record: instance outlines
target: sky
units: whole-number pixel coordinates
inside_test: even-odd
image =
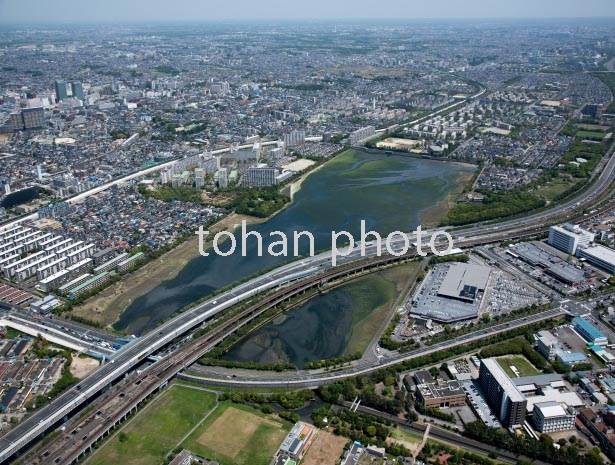
[[[609,0],[302,0],[76,0],[0,0],[0,22],[93,22],[176,21],[257,20],[368,19],[409,19],[514,18],[610,17],[615,17],[615,0]]]

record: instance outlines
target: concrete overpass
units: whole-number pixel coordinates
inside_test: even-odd
[[[5,462],[90,399],[111,383],[117,380],[133,367],[167,344],[234,305],[260,293],[304,279],[311,279],[326,270],[331,259],[331,251],[284,265],[209,299],[166,322],[153,331],[113,354],[109,362],[77,385],[54,400],[47,406],[34,413],[23,422],[0,439],[0,462]],[[578,198],[553,209],[528,217],[528,224],[519,226],[519,220],[512,220],[499,226],[487,225],[463,229],[455,232],[460,235],[482,236],[473,243],[498,241],[529,234],[533,231],[542,230],[545,220],[566,213],[567,208],[574,208],[597,197],[607,189],[615,174],[615,160],[610,159],[600,171],[595,184]],[[394,358],[388,360],[381,365],[356,368],[367,371],[400,362]],[[350,256],[338,261],[346,263],[360,259],[360,250],[355,249]],[[367,246],[368,256],[375,256],[375,246]],[[502,230],[510,227],[512,232],[505,235]],[[443,347],[433,346],[429,350],[441,350]],[[402,357],[417,355],[412,351]],[[126,178],[114,181],[114,183],[125,182]],[[140,172],[132,177],[141,176],[146,173]],[[162,169],[158,166],[149,169],[153,170]],[[91,191],[81,195],[93,195]],[[318,380],[305,380],[314,383]],[[532,227],[531,222],[539,225]],[[400,241],[396,241],[397,246],[401,245]]]

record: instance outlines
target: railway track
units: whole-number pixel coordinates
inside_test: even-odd
[[[465,450],[469,450],[482,454],[487,454],[494,452],[498,454],[498,460],[514,464],[521,460],[531,462],[536,465],[548,465],[547,463],[522,456],[501,448],[482,443],[476,440],[470,439],[432,424],[430,424],[429,437],[436,441],[440,441],[457,446]],[[383,412],[366,406],[360,405],[357,410],[363,413],[390,421],[402,428],[414,433],[423,435],[427,427],[424,423],[414,422],[409,422],[394,415]],[[351,402],[343,402],[341,408],[347,408]]]
[[[265,296],[244,310],[224,321],[203,336],[187,344],[168,358],[156,363],[132,379],[120,381],[111,395],[104,399],[95,413],[88,413],[69,428],[61,429],[60,436],[35,453],[28,454],[28,463],[39,465],[48,464],[71,464],[88,452],[95,443],[104,437],[150,396],[166,386],[168,382],[182,370],[193,363],[226,338],[271,308],[294,296],[311,288],[319,286],[343,276],[417,257],[416,249],[412,249],[400,256],[388,255],[363,259],[331,268],[320,274],[304,279],[300,279]],[[459,241],[455,246],[465,248],[544,234],[550,229],[546,226],[515,232],[502,232],[474,239]],[[585,218],[595,217],[615,207],[614,200]]]

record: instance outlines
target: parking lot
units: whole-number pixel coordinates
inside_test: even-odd
[[[462,386],[467,395],[468,400],[474,411],[486,426],[494,428],[501,428],[501,424],[490,408],[487,404],[485,397],[477,380],[462,382]]]
[[[410,299],[406,302],[406,306],[412,315],[427,318],[446,323],[475,318],[478,316],[479,304],[481,297],[479,294],[474,302],[468,303],[444,297],[438,296],[438,291],[449,269],[449,265],[445,264],[438,264],[427,275],[414,297]]]
[[[554,335],[558,338],[561,343],[562,347],[565,351],[575,352],[579,352],[587,355],[587,361],[592,363],[595,368],[602,368],[594,358],[588,354],[587,347],[587,342],[580,336],[568,325],[564,325],[554,328]]]
[[[491,275],[491,279],[482,302],[481,311],[494,315],[504,314],[516,309],[540,303],[543,297],[541,293],[520,283],[517,278],[501,270],[494,269]]]

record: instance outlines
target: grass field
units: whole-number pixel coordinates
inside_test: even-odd
[[[570,180],[561,178],[557,178],[542,186],[536,190],[536,194],[542,197],[547,201],[552,201],[559,195],[563,193],[574,186],[574,184],[580,181],[579,179],[572,179]]]
[[[168,453],[173,450],[181,439],[186,434],[210,411],[214,408],[216,401],[215,394],[208,392],[184,386],[174,385],[156,399],[122,429],[122,433],[126,435],[126,441],[120,442],[118,434],[95,452],[87,463],[95,465],[121,464],[126,465],[144,465],[161,464]]]
[[[422,440],[422,435],[417,433],[413,433],[408,431],[403,430],[398,427],[392,429],[391,436],[394,439],[406,441],[412,443],[420,444]]]
[[[392,428],[391,436],[387,439],[386,443],[396,443],[401,445],[405,447],[410,451],[414,453],[418,451],[421,446],[423,438],[420,434],[413,433],[403,430],[399,428]]]
[[[269,465],[277,449],[290,429],[290,424],[276,417],[264,414],[248,407],[227,402],[220,403],[217,409],[182,443],[183,447],[206,459],[214,460],[223,465]]]
[[[587,131],[578,131],[576,135],[579,138],[584,139],[597,140],[601,140],[603,139],[605,135],[603,132]]]
[[[518,370],[521,376],[530,376],[542,373],[530,363],[524,356],[520,355],[515,355],[513,356],[506,356],[498,358],[497,360],[499,364],[510,377],[513,378],[517,377],[513,370],[509,367],[514,366]]]
[[[588,124],[578,124],[577,127],[583,130],[600,132],[609,130],[609,126],[604,125]]]
[[[415,262],[411,262],[369,275],[347,284],[345,288],[351,296],[355,308],[353,312],[353,324],[348,345],[345,351],[346,355],[358,352],[364,352],[400,292],[410,277],[417,271],[419,264]]]

